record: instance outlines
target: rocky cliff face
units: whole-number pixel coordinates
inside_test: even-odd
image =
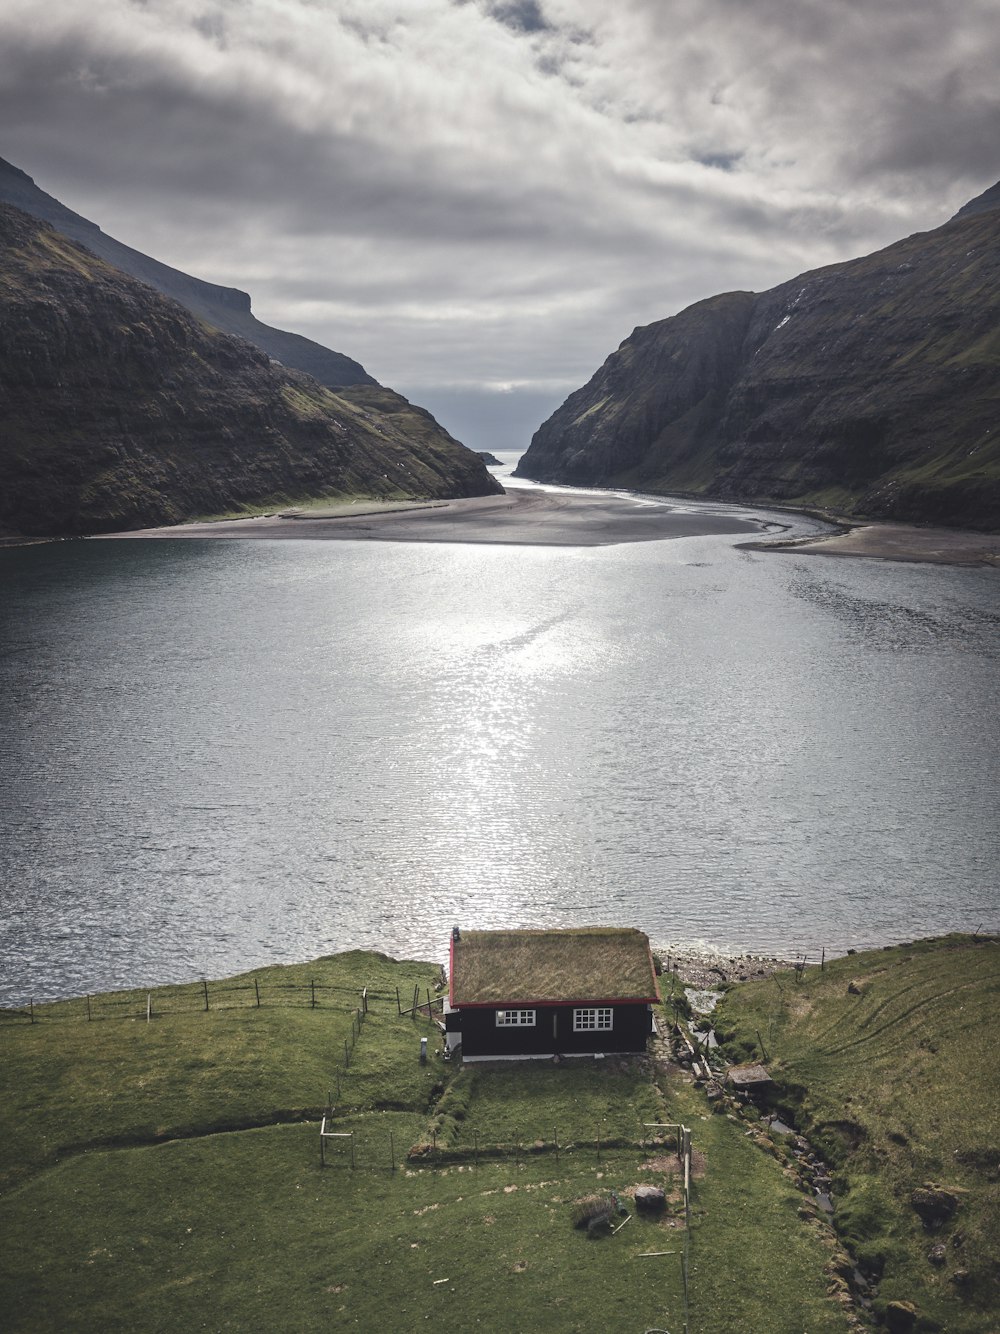
[[[268,326],[252,315],[250,295],[243,291],[208,283],[153,259],[105,234],[100,228],[40,189],[29,175],[0,158],[0,200],[46,222],[115,267],[157,289],[221,331],[246,339],[286,366],[303,371],[330,388],[377,383],[358,362],[302,336]]]
[[[501,490],[478,457],[451,438],[430,415],[368,379],[335,393],[307,376],[284,369],[256,347],[208,327],[179,305],[117,270],[47,225],[8,205],[0,209],[0,532],[32,535],[78,534],[163,524],[258,503],[322,495],[444,497],[490,494]]]
[[[698,304],[670,319],[636,330],[583,388],[575,392],[536,433],[517,473],[540,480],[702,494],[730,499],[825,505],[850,514],[987,529],[1000,527],[1000,217],[996,188],[938,230],[909,238],[869,257],[807,273],[764,294],[729,293]]]

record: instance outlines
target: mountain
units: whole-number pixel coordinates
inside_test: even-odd
[[[257,320],[251,311],[251,296],[238,289],[210,284],[157,261],[106,235],[100,228],[40,189],[29,175],[0,158],[0,200],[51,224],[56,230],[83,245],[110,264],[160,291],[221,331],[246,339],[286,366],[301,370],[334,390],[350,385],[378,383],[356,361],[299,335],[273,328]]]
[[[637,329],[537,431],[516,472],[537,480],[702,495],[731,500],[825,506],[847,514],[988,530],[1000,527],[1000,190],[996,185],[937,230],[912,236],[870,256],[812,271],[761,294],[735,291],[702,301],[671,318]]]
[[[454,440],[427,413],[369,379],[335,391],[298,371],[287,369],[252,344],[208,326],[184,307],[116,268],[45,223],[7,204],[0,206],[0,529],[8,535],[72,535],[173,523],[194,516],[318,495],[445,497],[490,494],[501,490],[479,457]]]

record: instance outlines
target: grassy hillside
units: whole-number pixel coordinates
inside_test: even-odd
[[[665,320],[637,329],[538,430],[516,471],[539,480],[708,495],[723,499],[832,507],[847,514],[988,530],[1000,528],[1000,439],[995,430],[1000,394],[1000,214],[995,208],[958,217],[935,231],[914,235],[872,255],[800,275],[766,293],[731,292],[705,300]]]
[[[852,1328],[850,1311],[828,1292],[837,1255],[834,1237],[774,1159],[759,1152],[735,1120],[713,1115],[689,1076],[659,1060],[629,1059],[464,1070],[434,1054],[437,1033],[426,1020],[397,1014],[396,987],[408,1004],[415,986],[432,990],[438,967],[356,952],[210,985],[207,1013],[202,984],[154,990],[147,1023],[147,993],[106,996],[82,999],[36,1008],[34,1017],[0,1011],[0,1050],[7,1094],[0,1106],[0,1165],[7,1190],[0,1200],[0,1284],[5,1295],[5,1330],[170,1331],[181,1329],[415,1329],[432,1322],[485,1331],[682,1330],[684,1220],[670,1133],[650,1131],[643,1121],[690,1124],[695,1153],[690,1260],[690,1329],[702,1331],[833,1334]],[[664,1185],[669,1203],[663,1216],[635,1215],[617,1234],[591,1235],[572,1226],[579,1200],[615,1189],[624,1197],[640,1183]],[[327,1167],[319,1166],[318,1118],[330,1092],[336,1105],[332,1125],[353,1140],[329,1141]],[[356,1030],[350,1015],[367,985],[370,1006],[345,1068],[342,1042]],[[419,1065],[419,1036],[430,1036],[431,1060]]]
[[[1000,1009],[1000,941],[953,936],[833,960],[822,969],[807,969],[799,983],[792,972],[737,987],[726,996],[718,1017],[718,1032],[727,1038],[728,1055],[759,1058],[761,1039],[783,1099],[799,1128],[833,1165],[837,1225],[853,1254],[881,1278],[880,1302],[910,1301],[919,1309],[919,1330],[994,1331],[1000,1318],[1000,1056],[991,1035]]]
[[[305,497],[440,498],[497,493],[500,488],[479,457],[453,439],[430,415],[380,385],[362,384],[335,391],[300,373],[287,370],[251,344],[220,332],[46,225],[6,205],[0,207],[0,535],[75,535],[157,525],[264,504],[271,508]]]

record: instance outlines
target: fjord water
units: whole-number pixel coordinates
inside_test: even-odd
[[[693,940],[777,953],[834,951],[998,924],[998,625],[996,571],[741,551],[738,538],[717,536],[592,548],[304,541],[71,542],[1,551],[0,758],[3,1002],[213,975],[355,947],[441,959],[451,926],[637,924],[660,944]]]

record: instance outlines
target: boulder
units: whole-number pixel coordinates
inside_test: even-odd
[[[911,1195],[911,1205],[919,1215],[928,1230],[934,1230],[950,1219],[958,1209],[959,1201],[956,1195],[947,1190],[929,1185],[914,1189]]]
[[[885,1323],[891,1334],[906,1334],[914,1328],[917,1318],[917,1309],[913,1303],[906,1301],[892,1301],[887,1304],[885,1311]]]
[[[938,1242],[928,1250],[927,1257],[930,1263],[936,1266],[941,1266],[946,1262],[947,1250],[945,1244]]]
[[[635,1206],[638,1211],[649,1213],[662,1212],[666,1206],[666,1198],[665,1191],[659,1187],[648,1185],[644,1185],[636,1188],[634,1196]]]

